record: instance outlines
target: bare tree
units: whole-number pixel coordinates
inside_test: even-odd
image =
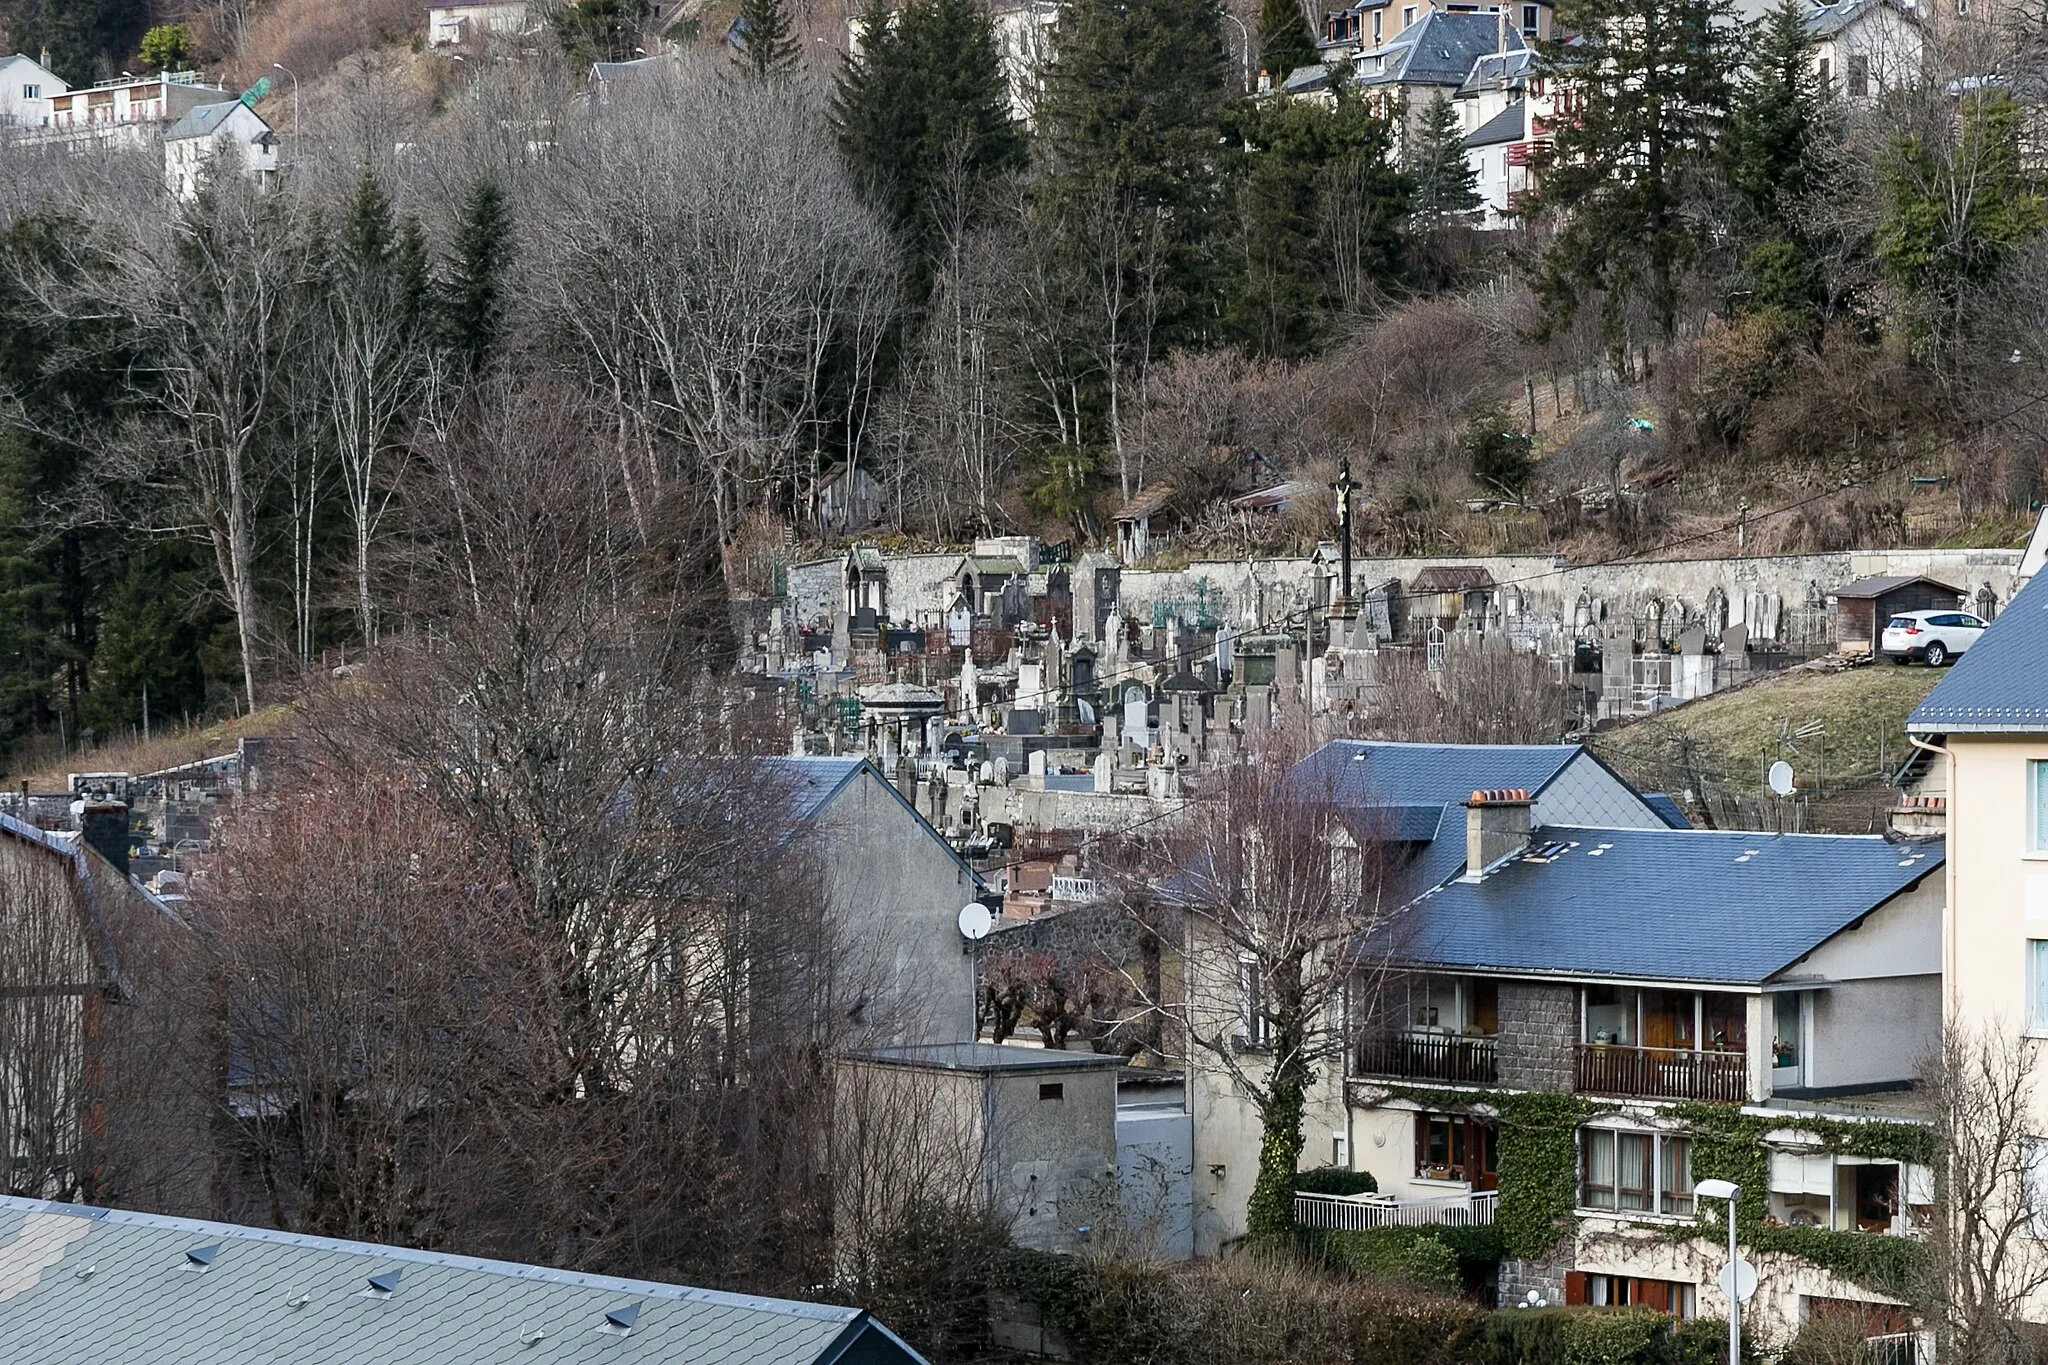
[[[2038,1238],[2048,1216],[2040,1174],[2044,1157],[2036,1132],[2035,1047],[1994,1020],[1980,1029],[1951,1018],[1923,1066],[1921,1084],[1929,1102],[1934,1126],[1934,1194],[1936,1205],[1924,1280],[1912,1298],[1935,1337],[1941,1357],[2006,1365],[2037,1359],[2025,1322],[2032,1304],[2048,1286],[2048,1259]]]
[[[1420,649],[1384,649],[1375,657],[1376,687],[1353,728],[1370,737],[1411,742],[1474,744],[1554,743],[1570,724],[1566,693],[1551,662],[1534,653],[1517,650],[1500,643],[1447,648],[1438,670],[1432,671]]]

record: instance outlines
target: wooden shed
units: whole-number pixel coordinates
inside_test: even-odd
[[[1829,594],[1836,607],[1835,636],[1837,651],[1851,653],[1874,653],[1884,623],[1895,614],[1926,610],[1956,610],[1965,595],[1961,589],[1925,576],[1870,576],[1855,581]]]

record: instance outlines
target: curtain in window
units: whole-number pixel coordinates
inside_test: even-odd
[[[2028,839],[2030,851],[2039,852],[2048,851],[2048,762],[2036,760],[2028,763],[2029,809],[2029,824]]]
[[[1623,1210],[1648,1211],[1651,1207],[1650,1163],[1653,1139],[1647,1134],[1617,1134],[1617,1183],[1618,1207]]]
[[[1694,1212],[1693,1187],[1690,1165],[1690,1141],[1683,1138],[1664,1138],[1660,1145],[1660,1211],[1668,1214],[1689,1215]]]
[[[1615,1134],[1609,1131],[1589,1130],[1584,1133],[1584,1185],[1581,1202],[1583,1207],[1613,1209],[1615,1205]]]

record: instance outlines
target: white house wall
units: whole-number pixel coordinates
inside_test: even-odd
[[[1911,1082],[1922,1058],[1938,1041],[1942,1012],[1941,977],[1937,974],[1860,980],[1833,989],[1816,991],[1808,996],[1810,1045],[1805,1067],[1805,1085],[1821,1089]]]

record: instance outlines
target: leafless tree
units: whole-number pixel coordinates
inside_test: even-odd
[[[1913,1297],[1943,1357],[2010,1365],[2039,1358],[2025,1323],[2031,1306],[2048,1286],[2048,1260],[2038,1239],[2048,1211],[2042,1204],[2041,1144],[2037,1136],[2034,1046],[1994,1020],[1979,1028],[1951,1018],[1922,1068],[1921,1081],[1933,1118],[1935,1211],[1924,1280]]]
[[[1565,692],[1551,662],[1533,653],[1490,644],[1448,648],[1439,671],[1432,672],[1422,651],[1415,649],[1382,649],[1374,661],[1377,684],[1354,727],[1370,737],[1409,742],[1476,744],[1555,743],[1570,721]]]
[[[76,874],[67,855],[0,832],[0,1145],[9,1164],[4,1188],[11,1194],[41,1198],[75,1198],[82,1176],[79,1159],[86,1123],[86,1064],[88,1017],[98,1013],[97,993],[102,972],[89,947],[90,928]]]

